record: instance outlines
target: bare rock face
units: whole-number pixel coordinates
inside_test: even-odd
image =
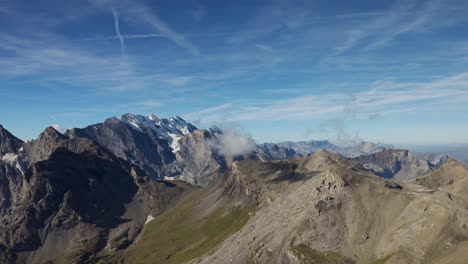
[[[214,252],[205,255],[199,263],[222,263],[227,259],[232,263],[417,263],[431,263],[435,259],[442,259],[444,263],[462,263],[466,258],[466,246],[468,213],[465,201],[467,168],[459,163],[444,165],[432,175],[413,182],[400,183],[374,176],[363,167],[350,161],[326,152],[320,152],[311,157],[299,160],[261,162],[257,161],[242,161],[233,165],[232,176],[228,181],[226,194],[233,197],[250,197],[258,203],[256,213],[243,228],[222,242]]]
[[[9,208],[10,208],[16,199],[18,193],[21,185],[22,179],[22,173],[19,169],[12,165],[4,162],[0,160],[0,214],[3,214]]]
[[[82,263],[94,258],[94,253],[103,250],[114,250],[126,248],[138,237],[142,230],[148,215],[157,215],[163,212],[169,203],[181,195],[182,191],[190,186],[177,182],[158,182],[151,178],[140,168],[117,157],[95,142],[86,138],[70,138],[49,127],[36,140],[23,144],[24,150],[18,150],[14,158],[0,160],[0,263],[41,263],[62,258],[66,261]],[[19,160],[25,163],[25,166],[19,166]]]
[[[393,178],[397,180],[406,180],[418,177],[429,173],[441,166],[446,159],[444,156],[439,156],[439,159],[433,159],[434,164],[427,160],[422,159],[417,155],[406,150],[385,149],[383,151],[368,155],[364,155],[353,158],[351,160],[362,165],[376,174],[385,178]]]
[[[116,156],[135,164],[146,171],[147,173],[155,178],[162,179],[166,174],[170,173],[170,169],[163,168],[164,165],[173,163],[175,160],[175,155],[171,151],[170,145],[166,138],[162,138],[151,128],[142,125],[140,129],[132,128],[129,124],[117,118],[109,118],[103,123],[97,124],[81,129],[70,129],[66,134],[71,138],[87,138],[96,142],[110,151]]]
[[[52,127],[48,127],[40,134],[36,140],[31,141],[24,144],[24,150],[28,159],[28,163],[32,165],[33,164],[39,161],[45,160],[49,158],[53,151],[63,142],[69,138],[67,137],[56,130]]]
[[[142,169],[149,175],[155,179],[179,179],[195,185],[206,185],[220,177],[226,169],[226,160],[218,152],[216,146],[219,140],[220,130],[199,130],[194,126],[179,117],[166,119],[161,119],[153,115],[145,116],[127,114],[120,117],[109,118],[103,123],[97,124],[81,129],[71,129],[65,134],[71,138],[85,138],[90,139],[107,149],[116,156],[136,165]]]
[[[22,174],[25,168],[22,151],[23,142],[14,136],[7,130],[0,125],[0,213],[4,213],[6,209],[10,207],[15,199],[16,194],[18,193],[18,189],[21,184],[22,178]]]
[[[217,151],[214,145],[218,139],[217,134],[207,130],[195,130],[194,132],[184,136],[179,142],[181,150],[176,153],[177,161],[177,167],[181,174],[177,178],[181,179],[189,183],[197,185],[206,185],[219,179],[222,174],[227,168],[226,160]]]
[[[270,148],[274,146],[283,147],[287,149],[291,149],[302,156],[309,156],[313,154],[322,149],[324,149],[332,153],[338,154],[345,157],[351,158],[356,157],[362,155],[366,155],[382,151],[386,148],[394,148],[388,145],[378,144],[370,142],[361,141],[350,145],[338,145],[334,144],[327,140],[311,140],[309,141],[287,142],[281,142],[276,144],[270,143],[266,143],[261,145],[261,147],[265,148]]]
[[[297,153],[294,149],[287,146],[280,145],[274,144],[263,144],[258,146],[257,151],[259,158],[263,160],[272,160],[289,159],[299,157],[300,157],[304,154],[301,154]],[[307,155],[309,154],[305,154],[303,155]]]
[[[437,157],[426,160],[404,150],[386,150],[370,155],[348,159],[321,149],[311,156],[275,160],[292,155],[289,149],[273,146],[235,157],[227,157],[218,153],[222,130],[197,130],[179,118],[165,119],[128,115],[124,117],[108,119],[102,124],[69,131],[64,135],[51,128],[46,129],[37,140],[19,144],[9,144],[17,141],[9,135],[3,148],[6,152],[0,160],[0,263],[135,263],[176,262],[181,259],[191,263],[295,263],[430,263],[435,259],[445,263],[465,263],[468,234],[468,169],[464,164],[450,159],[439,168],[433,162]],[[165,231],[164,244],[150,242]],[[431,174],[406,181],[394,180],[427,173]]]
[[[4,156],[5,154],[10,153],[17,153],[18,151],[21,147],[23,143],[22,141],[14,136],[7,130],[0,125],[0,158]]]

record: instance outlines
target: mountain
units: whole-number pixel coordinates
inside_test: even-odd
[[[270,149],[276,146],[294,150],[298,154],[305,156],[311,155],[321,149],[324,149],[337,154],[341,155],[345,157],[356,157],[362,155],[369,154],[381,151],[386,148],[394,148],[389,145],[379,144],[368,142],[362,141],[358,143],[349,145],[336,145],[327,140],[312,140],[310,141],[287,142],[273,143],[265,143],[259,146],[263,149]]]
[[[362,165],[376,174],[385,178],[393,178],[397,180],[406,180],[418,177],[430,173],[442,165],[448,158],[446,155],[429,155],[421,156],[407,150],[389,149],[384,149],[384,150],[373,154],[363,155],[349,159]],[[431,161],[420,158],[425,157]]]
[[[184,183],[174,182],[158,182],[149,177],[137,167],[117,157],[91,140],[83,138],[67,138],[49,127],[34,141],[25,144],[26,153],[31,153],[30,161],[35,160],[23,174],[13,174],[0,169],[1,179],[7,179],[10,183],[15,177],[14,192],[4,188],[0,189],[4,202],[0,206],[2,213],[0,217],[0,253],[2,263],[42,263],[53,260],[61,260],[65,263],[80,262],[88,262],[95,258],[94,253],[103,250],[115,250],[127,247],[137,238],[143,228],[148,215],[157,215],[163,212],[170,202],[181,195],[183,188],[192,188]]]
[[[303,155],[298,153],[294,149],[287,146],[280,145],[269,143],[265,143],[267,144],[258,145],[257,148],[257,152],[260,159],[265,160],[270,160],[289,159],[301,156]]]
[[[439,167],[448,160],[450,156],[448,154],[442,153],[429,152],[429,153],[416,154],[416,156],[420,159],[426,160],[437,167]]]
[[[9,153],[13,153],[13,154],[17,153],[21,146],[23,142],[19,139],[14,136],[7,130],[0,125],[0,157],[3,157],[5,154]]]
[[[424,175],[433,171],[444,163],[448,159],[448,155],[439,153],[430,153],[418,154],[405,150],[393,149],[392,145],[378,144],[363,141],[358,144],[347,146],[338,146],[326,140],[291,142],[273,143],[266,143],[258,146],[258,152],[262,160],[288,159],[309,156],[315,153],[321,149],[340,155],[362,165],[377,175],[387,178],[393,178],[397,180],[405,180],[410,179]]]
[[[226,140],[239,144],[247,141],[233,141],[227,138],[230,134],[217,128],[201,130],[179,118],[164,119],[126,114],[80,129],[72,129],[63,134],[51,127],[44,130],[35,141],[21,142],[4,129],[0,144],[7,151],[0,160],[0,263],[167,263],[465,263],[468,249],[468,168],[462,163],[442,155],[417,155],[406,150],[384,149],[380,152],[349,158],[324,150],[318,150],[311,154],[297,153],[292,147],[273,144],[243,149],[248,151],[244,154],[226,151]],[[309,143],[315,147],[331,145],[326,142]],[[365,150],[375,149],[368,144]]]
[[[430,189],[436,189],[444,191],[451,195],[455,196],[458,201],[463,201],[464,205],[468,208],[468,192],[466,191],[468,188],[468,171],[466,165],[456,160],[451,158],[446,162],[437,170],[423,177],[412,180],[413,183],[423,186]]]
[[[325,151],[320,151],[312,156],[299,159],[276,161],[243,160],[234,162],[231,170],[220,183],[192,191],[164,214],[156,217],[144,229],[140,239],[133,246],[119,252],[108,254],[101,258],[102,263],[302,263],[432,263],[436,259],[442,261],[436,263],[464,263],[466,257],[468,212],[465,205],[460,203],[459,196],[447,189],[434,189],[412,182],[399,183],[376,176],[358,164]],[[460,173],[459,178],[466,178],[467,168],[461,167],[452,173]]]
[[[452,157],[458,160],[464,161],[468,161],[468,145],[466,144],[449,144],[439,145],[434,143],[434,144],[429,145],[425,146],[423,145],[411,146],[411,149],[418,152],[419,153],[444,153],[451,157]]]
[[[302,154],[303,155],[308,155],[312,154],[321,149],[326,149],[330,151],[333,151],[338,149],[338,147],[327,140],[311,140],[311,141],[287,142],[281,142],[276,145],[286,147],[293,149],[298,153]]]
[[[216,142],[221,131],[215,130],[199,130],[193,125],[178,117],[166,119],[157,117],[153,115],[144,116],[138,115],[126,114],[119,117],[114,117],[107,119],[102,123],[95,124],[81,129],[75,128],[67,131],[66,135],[71,138],[89,138],[107,149],[116,156],[137,165],[149,175],[155,179],[174,178],[179,178],[194,184],[207,184],[207,178],[221,175],[225,167],[225,162],[212,147],[212,142]]]

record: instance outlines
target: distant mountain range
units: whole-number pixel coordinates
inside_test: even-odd
[[[355,157],[366,154],[370,154],[381,151],[387,148],[394,148],[390,145],[371,143],[373,142],[364,142],[364,141],[354,144],[350,146],[340,146],[332,143],[327,140],[312,140],[310,141],[287,142],[273,143],[265,143],[259,146],[262,148],[268,149],[274,146],[283,147],[286,149],[291,149],[295,151],[295,153],[299,154],[303,156],[311,155],[321,149],[327,150],[345,157]]]
[[[0,263],[183,263],[195,260],[205,263],[225,263],[226,258],[233,263],[297,263],[303,260],[309,263],[344,263],[391,260],[397,264],[407,258],[423,264],[433,254],[452,262],[460,258],[455,252],[464,252],[460,238],[468,235],[463,225],[467,220],[466,180],[468,168],[443,154],[415,154],[409,151],[394,149],[387,145],[362,142],[354,146],[338,146],[327,141],[289,142],[254,145],[250,139],[232,139],[238,135],[217,128],[199,129],[179,117],[167,118],[126,114],[87,127],[70,129],[63,134],[49,126],[35,140],[23,142],[0,125]],[[415,235],[402,239],[392,237],[395,232]],[[428,222],[438,224],[426,230]],[[225,151],[234,145],[236,151]],[[434,238],[429,234],[442,234]]]
[[[387,178],[394,178],[398,180],[407,180],[427,174],[433,171],[442,165],[449,157],[445,154],[434,153],[418,154],[405,150],[394,149],[393,146],[384,144],[377,144],[369,142],[360,142],[351,146],[343,146],[335,145],[327,140],[311,141],[272,143],[266,143],[259,146],[259,149],[264,153],[270,153],[271,159],[285,159],[309,156],[322,149],[342,156],[362,165],[371,171],[380,176]]]

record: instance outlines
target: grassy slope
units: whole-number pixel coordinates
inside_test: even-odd
[[[353,262],[338,254],[333,252],[322,252],[314,250],[306,245],[302,244],[294,244],[294,239],[290,244],[290,249],[294,256],[298,259],[301,264],[344,264],[353,263]]]
[[[146,226],[140,239],[136,245],[123,252],[102,259],[100,263],[153,263],[183,263],[197,258],[208,252],[219,244],[227,237],[241,228],[247,222],[251,215],[250,209],[225,205],[209,211],[205,216],[204,209],[200,208],[199,204],[209,196],[210,189],[199,189],[185,195],[177,205],[156,218],[148,224]]]

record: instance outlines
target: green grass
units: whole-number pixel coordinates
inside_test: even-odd
[[[157,217],[146,226],[140,239],[136,245],[123,252],[118,253],[114,256],[110,256],[101,260],[102,263],[133,263],[137,264],[156,263],[163,263],[167,264],[184,263],[188,261],[196,259],[213,249],[231,234],[239,230],[249,219],[251,215],[250,208],[233,207],[227,208],[217,209],[204,217],[197,216],[197,204],[207,195],[207,191],[200,189],[187,195],[174,207]]]
[[[71,254],[73,255],[66,255],[59,258],[53,261],[53,264],[67,264],[78,263],[78,256]]]
[[[301,264],[335,264],[354,263],[341,255],[333,252],[321,252],[313,249],[304,244],[300,244],[294,245],[294,238],[291,242],[290,247],[291,252],[294,254]]]
[[[384,257],[373,262],[371,263],[374,264],[384,264],[395,254],[391,254],[389,255]]]

